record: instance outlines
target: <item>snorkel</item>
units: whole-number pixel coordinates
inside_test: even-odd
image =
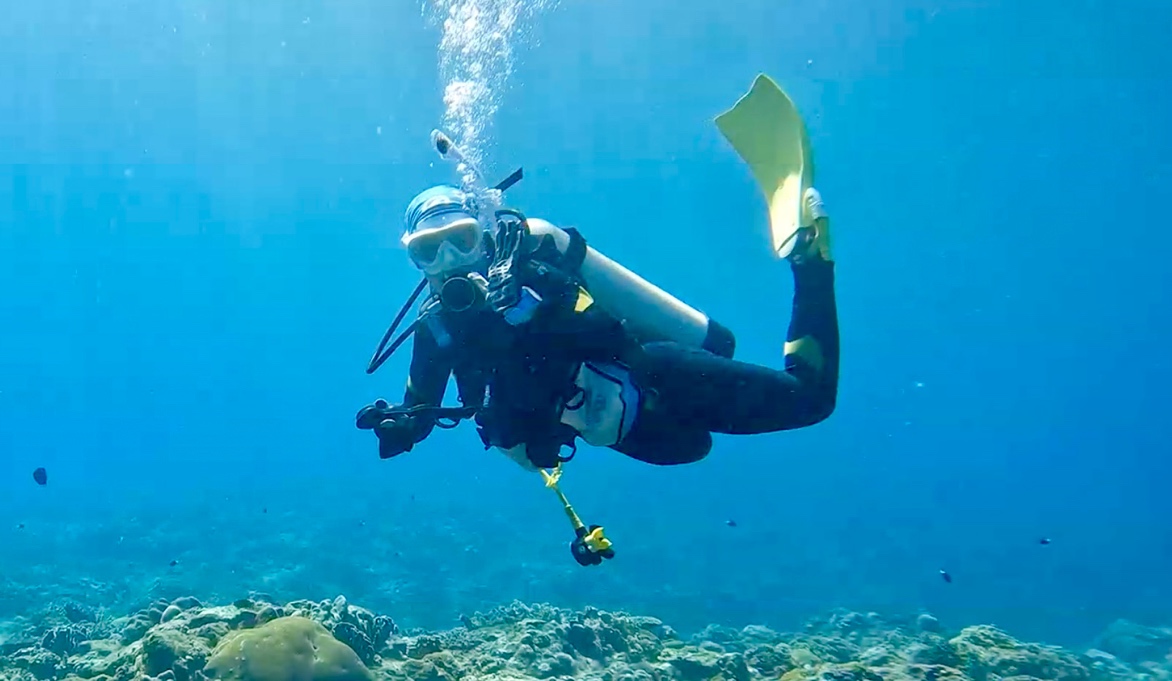
[[[477,218],[485,232],[491,234],[495,232],[495,214],[500,208],[503,191],[496,187],[489,187],[475,164],[469,160],[460,147],[453,143],[451,139],[441,131],[435,128],[430,135],[430,140],[440,157],[453,164],[460,179],[461,189],[472,198],[474,204],[470,207],[472,212]]]

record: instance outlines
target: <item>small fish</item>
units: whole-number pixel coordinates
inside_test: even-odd
[[[17,529],[25,529],[25,524],[23,523],[19,523]]]
[[[262,513],[267,514],[267,507],[263,508],[262,509]]]
[[[169,564],[170,567],[174,567],[178,565],[178,561],[176,560],[171,560]]]
[[[1051,539],[1044,537],[1043,537],[1038,540],[1039,545],[1048,545],[1051,543]]]
[[[940,569],[939,573],[942,579],[947,583],[952,583],[952,577],[946,570]]]
[[[42,467],[37,467],[33,472],[33,478],[36,483],[41,486],[45,486],[47,483],[47,473],[46,469]]]
[[[730,519],[726,521],[726,526],[734,528],[738,526],[738,525],[736,521],[732,519]]]

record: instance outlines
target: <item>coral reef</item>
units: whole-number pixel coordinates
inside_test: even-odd
[[[335,638],[322,624],[301,616],[275,618],[254,628],[235,631],[224,638],[206,662],[205,672],[215,678],[230,681],[285,681],[289,679],[318,679],[333,681],[372,681],[373,677],[353,650]]]
[[[62,603],[0,644],[0,678],[9,681],[270,681],[294,679],[325,681],[527,679],[588,679],[596,681],[750,681],[761,679],[788,681],[1023,681],[1034,679],[1061,681],[1110,681],[1139,678],[1154,681],[1172,680],[1172,631],[1117,621],[1096,641],[1097,648],[1078,653],[1051,646],[1019,641],[996,627],[981,624],[950,633],[931,615],[889,619],[874,613],[836,612],[808,623],[800,633],[781,633],[757,625],[738,629],[712,626],[686,639],[657,618],[586,608],[578,611],[518,603],[462,617],[460,627],[443,632],[400,631],[390,618],[351,604],[343,597],[318,602],[302,600],[279,604],[261,593],[228,605],[206,605],[191,597],[149,603],[131,615],[115,619]]]

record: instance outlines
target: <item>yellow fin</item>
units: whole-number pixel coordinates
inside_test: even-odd
[[[795,235],[808,219],[803,216],[803,199],[806,189],[813,186],[814,166],[812,153],[805,125],[795,105],[785,92],[767,75],[759,74],[749,91],[737,101],[733,107],[715,118],[715,124],[752,171],[768,205],[773,252],[780,258],[788,257],[796,241]]]

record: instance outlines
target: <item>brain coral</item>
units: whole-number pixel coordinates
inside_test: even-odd
[[[353,650],[333,637],[321,624],[303,617],[283,617],[252,629],[238,631],[226,637],[217,647],[208,661],[205,670],[214,678],[230,681],[372,681],[373,677]]]

